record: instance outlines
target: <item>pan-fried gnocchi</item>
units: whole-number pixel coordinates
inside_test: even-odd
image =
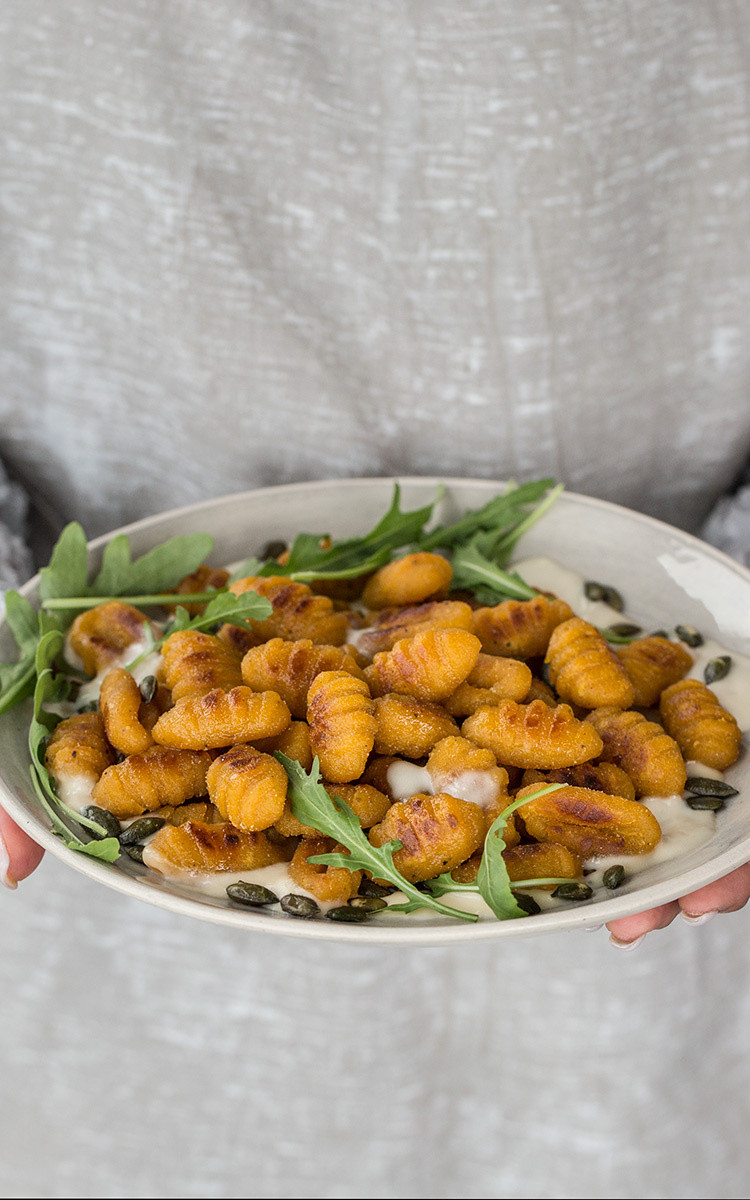
[[[505,869],[514,888],[546,907],[592,894],[585,878],[614,856],[626,878],[648,863],[663,837],[658,815],[707,767],[716,776],[740,754],[741,732],[732,714],[697,677],[695,650],[664,633],[611,638],[567,597],[542,590],[531,599],[482,604],[456,586],[447,556],[417,549],[360,577],[304,584],[281,574],[248,576],[231,583],[228,571],[200,566],[173,589],[177,597],[228,586],[237,596],[252,590],[270,601],[272,612],[263,620],[178,630],[162,641],[146,684],[129,669],[126,656],[160,630],[147,614],[121,601],[104,602],[75,619],[68,638],[70,659],[96,679],[82,689],[99,687],[97,711],[78,711],[62,720],[47,741],[45,763],[61,797],[74,798],[80,812],[89,802],[134,830],[122,844],[153,871],[223,893],[228,882],[283,878],[296,916],[326,909],[360,913],[394,904],[377,872],[316,861],[321,854],[349,855],[348,848],[296,815],[294,795],[278,752],[310,773],[316,760],[331,804],[347,813],[372,848],[387,847],[404,880],[423,887],[438,877],[475,892],[489,831],[502,819]],[[188,604],[188,613],[201,614],[205,604]]]

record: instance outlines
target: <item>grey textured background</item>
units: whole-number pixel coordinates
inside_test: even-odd
[[[7,0],[0,11],[0,211],[3,285],[0,294],[0,453],[50,522],[78,516],[92,535],[138,515],[243,487],[303,478],[405,472],[561,477],[572,488],[615,499],[694,529],[740,472],[749,452],[748,8],[741,3],[658,0],[530,2],[189,0],[119,5],[83,0]],[[615,955],[602,932],[507,946],[409,952],[276,942],[194,924],[122,899],[49,862],[15,894],[0,896],[0,1187],[4,1196],[739,1197],[747,1192],[750,985],[745,914],[651,936],[633,956]],[[749,546],[747,493],[715,518],[711,534],[739,554]]]

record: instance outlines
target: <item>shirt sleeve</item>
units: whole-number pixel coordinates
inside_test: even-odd
[[[33,561],[28,542],[28,524],[29,504],[28,497],[20,485],[10,480],[4,467],[0,461],[0,591],[20,585],[33,574]]]
[[[750,566],[750,462],[749,462],[737,488],[734,492],[723,497],[718,501],[701,530],[701,536],[707,541],[747,566]]]

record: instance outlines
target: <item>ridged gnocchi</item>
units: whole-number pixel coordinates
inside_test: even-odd
[[[573,617],[557,625],[550,636],[545,659],[549,669],[550,682],[562,700],[572,705],[590,709],[609,706],[627,709],[634,703],[634,690],[624,666],[595,627],[581,618]]]
[[[354,657],[345,647],[317,644],[308,639],[286,641],[281,638],[274,638],[247,651],[241,665],[242,679],[246,685],[256,691],[272,690],[278,693],[289,707],[294,718],[306,717],[308,692],[314,677],[325,671],[344,671],[360,679],[364,676]]]
[[[418,882],[453,869],[473,854],[483,842],[485,834],[485,823],[483,811],[478,805],[452,797],[445,792],[434,795],[416,794],[406,801],[392,805],[382,822],[372,828],[368,837],[374,846],[380,846],[396,838],[403,846],[394,853],[393,861],[405,878],[411,882]]]
[[[660,714],[666,730],[674,738],[682,753],[686,758],[698,761],[713,769],[723,771],[735,762],[739,754],[742,735],[736,720],[721,704],[716,696],[705,684],[692,678],[675,683],[662,692],[660,704]]]
[[[481,644],[474,635],[462,630],[450,628],[446,629],[428,629],[397,642],[390,651],[376,655],[370,667],[365,669],[365,676],[374,695],[383,695],[389,692],[400,692],[424,701],[445,701],[468,676],[476,663]]]
[[[462,724],[462,734],[470,740],[493,751],[501,765],[543,769],[577,765],[597,756],[602,752],[602,740],[595,728],[576,718],[570,706],[563,704],[552,709],[541,700],[536,700],[527,706],[511,701],[504,701],[492,708],[480,709]]]
[[[545,655],[552,631],[561,623],[574,616],[570,606],[561,600],[540,595],[528,601],[506,600],[493,607],[479,607],[473,614],[472,630],[481,641],[482,651],[492,654],[524,660]]]
[[[69,645],[82,662],[85,672],[93,676],[106,667],[114,664],[128,647],[142,641],[145,629],[151,626],[145,614],[128,604],[115,600],[92,608],[76,617],[68,634]]]
[[[154,741],[162,746],[195,750],[221,748],[275,736],[290,726],[291,715],[288,708],[277,693],[270,691],[257,693],[244,686],[237,686],[226,692],[216,688],[204,695],[182,699],[160,717],[152,731]]]
[[[314,754],[318,756],[324,777],[335,783],[349,782],[360,777],[374,745],[377,729],[377,719],[373,702],[366,682],[344,671],[329,671],[317,675],[311,684],[308,695],[308,722],[310,730],[310,743]]]
[[[211,761],[208,753],[154,746],[141,754],[131,755],[122,762],[107,767],[94,787],[92,794],[94,802],[120,818],[134,817],[166,805],[175,806],[193,798],[205,795],[207,791],[206,777]]]
[[[248,745],[236,745],[213,760],[207,772],[206,780],[209,798],[225,819],[231,822],[236,828],[252,832],[267,829],[275,824],[283,814],[287,795],[287,776],[285,770],[276,759]]]
[[[606,707],[592,711],[586,719],[599,734],[603,742],[602,757],[621,767],[633,782],[637,796],[650,795],[669,795],[682,792],[685,786],[687,772],[679,746],[657,723],[648,721],[641,713]]]

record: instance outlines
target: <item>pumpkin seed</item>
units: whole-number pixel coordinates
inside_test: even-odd
[[[381,898],[392,894],[396,891],[395,887],[387,885],[382,885],[372,880],[365,876],[360,883],[359,894],[364,897]]]
[[[521,893],[514,894],[515,903],[528,915],[536,915],[541,912],[540,904],[532,897]]]
[[[353,897],[348,901],[348,905],[352,908],[369,912],[373,912],[380,911],[387,908],[387,901],[381,897],[358,895]]]
[[[693,625],[676,625],[675,632],[679,639],[689,646],[693,648],[701,646],[705,640],[702,635]]]
[[[572,901],[582,901],[590,899],[593,894],[593,890],[589,884],[572,881],[570,883],[560,884],[552,893],[552,897]]]
[[[278,897],[269,889],[261,885],[244,881],[238,881],[227,886],[226,891],[228,897],[237,903],[254,907],[258,907],[278,903]]]
[[[642,627],[632,623],[623,622],[613,624],[607,627],[607,632],[614,634],[620,637],[633,638],[642,633]]]
[[[120,833],[120,842],[122,846],[133,845],[154,834],[165,825],[165,818],[153,816],[145,816],[137,819]]]
[[[92,700],[80,706],[76,707],[76,713],[80,714],[98,711],[99,707],[98,700]]]
[[[719,797],[725,799],[739,794],[738,790],[724,781],[698,776],[688,776],[686,783],[686,790],[696,795]]]
[[[156,693],[158,685],[155,675],[147,675],[141,682],[139,686],[139,691],[144,702],[149,703],[154,697]]]
[[[121,832],[121,828],[119,820],[113,814],[107,810],[95,805],[89,805],[83,811],[83,815],[90,819],[95,821],[105,829],[106,833],[104,836],[110,836],[119,837]],[[95,837],[101,838],[102,835],[98,835],[91,831]]]
[[[594,581],[586,581],[584,585],[584,593],[587,599],[605,603],[619,613],[624,611],[624,602],[620,593],[613,587]]]
[[[144,846],[140,844],[134,844],[132,845],[121,845],[122,852],[134,861],[141,863],[143,863],[143,856]]]
[[[685,798],[685,802],[692,810],[699,811],[710,811],[717,812],[724,808],[725,804],[725,800],[721,797],[702,795],[690,795]]]
[[[306,919],[314,917],[321,911],[316,901],[309,897],[293,893],[291,893],[281,898],[280,903],[282,910],[291,916]]]
[[[329,919],[337,922],[348,923],[365,923],[369,918],[369,912],[363,909],[350,907],[349,905],[345,905],[328,910],[325,915]]]
[[[550,672],[550,666],[549,662],[545,661],[540,670],[540,676],[542,680],[547,686],[552,687]]]
[[[621,885],[625,878],[625,869],[621,864],[617,864],[608,868],[603,874],[602,881],[605,887],[611,890],[615,890]]]
[[[647,635],[650,638],[660,638],[668,640],[669,638],[669,634],[667,630],[663,629],[654,630],[654,631]]]
[[[285,541],[278,539],[267,542],[262,551],[261,560],[274,559],[278,559],[281,555],[285,553],[288,547]]]
[[[728,655],[723,655],[710,660],[704,671],[704,679],[707,685],[719,681],[726,677],[732,665],[732,658]]]

